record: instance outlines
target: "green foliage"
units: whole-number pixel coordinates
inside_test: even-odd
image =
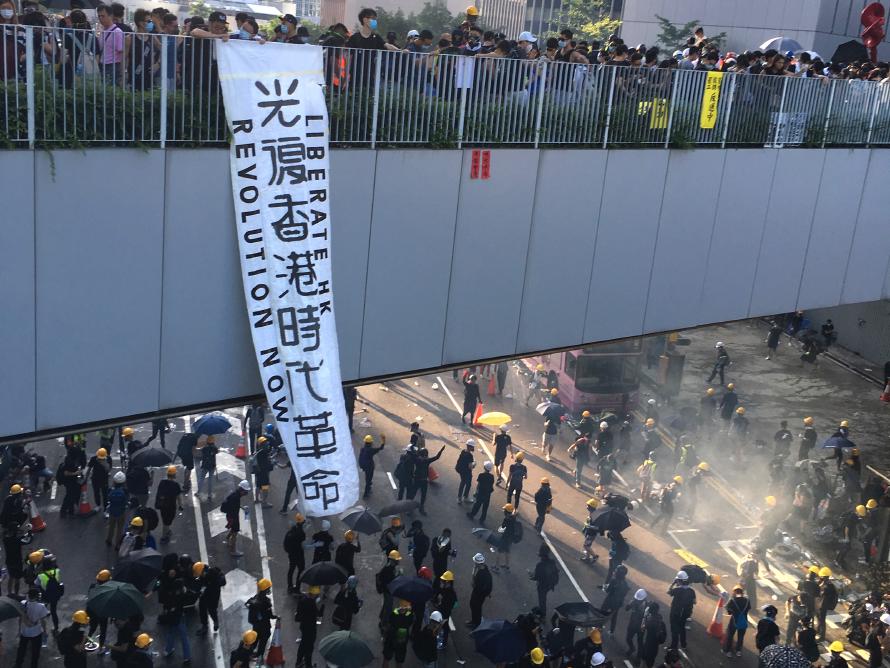
[[[396,33],[398,46],[404,46],[408,30],[414,29],[418,30],[427,29],[431,30],[435,38],[461,24],[465,18],[464,14],[452,15],[443,0],[435,0],[431,2],[425,2],[423,8],[417,13],[405,14],[401,9],[391,12],[376,6],[378,25],[377,32],[384,36],[391,31]]]
[[[202,0],[193,0],[189,4],[189,16],[199,16],[205,19],[207,19],[212,10],[212,8]]]
[[[688,38],[692,36],[696,27],[701,24],[696,18],[681,25],[672,23],[667,19],[657,14],[655,16],[661,28],[656,39],[656,44],[671,53],[678,49],[684,49],[687,45]],[[727,35],[724,31],[715,35],[706,35],[708,43],[722,50]]]
[[[565,25],[549,25],[544,32],[544,37],[557,33],[563,27],[568,26],[572,28],[577,39],[604,41],[609,35],[616,32],[621,23],[620,19],[614,19],[609,16],[609,3],[604,0],[567,0],[564,4],[559,19]]]

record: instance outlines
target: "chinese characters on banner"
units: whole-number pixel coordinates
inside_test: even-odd
[[[353,505],[358,497],[358,478],[342,391],[331,279],[331,237],[327,111],[321,87],[324,83],[321,47],[232,41],[218,44],[217,59],[231,137],[230,158],[235,215],[248,317],[265,393],[294,469],[307,515],[322,516],[339,513]]]
[[[724,72],[708,71],[702,98],[700,117],[700,127],[703,129],[712,129],[716,126],[721,85]]]

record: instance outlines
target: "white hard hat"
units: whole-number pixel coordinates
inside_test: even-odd
[[[443,621],[443,615],[438,611],[434,611],[430,614],[429,618],[431,622],[440,623]]]
[[[250,485],[248,481],[246,480],[241,480],[238,485],[239,488],[243,490],[248,491],[250,490]]]
[[[638,601],[641,601],[646,599],[648,594],[647,593],[644,589],[641,588],[636,591],[634,595],[634,599]]]
[[[652,398],[651,398],[646,402],[650,405],[654,405],[656,404],[656,400]]]
[[[609,425],[607,421],[602,421],[601,423],[600,421],[599,428],[602,429],[606,429],[610,426]]]
[[[322,520],[321,525],[322,532],[323,531],[327,531],[331,528],[331,524],[330,521],[326,520]]]
[[[595,652],[592,656],[590,665],[593,667],[601,666],[606,662],[606,657],[600,652]]]
[[[419,37],[419,33],[416,29],[408,30],[407,37],[411,38],[412,37]]]
[[[479,564],[484,564],[485,562],[485,558],[483,554],[481,553],[476,553],[473,558],[474,563]]]
[[[520,33],[516,41],[537,42],[537,37],[532,34],[532,33],[528,31],[524,31]]]
[[[506,433],[507,429],[507,426],[505,425],[501,425],[499,428],[501,432]]]
[[[683,570],[679,570],[676,575],[676,579],[683,580],[688,580],[689,578],[688,574]]]
[[[718,341],[715,346],[715,348],[717,348],[724,347],[724,343],[722,341]]]
[[[493,465],[491,461],[485,461],[483,465],[483,467],[486,471],[490,471],[493,467]]]
[[[471,438],[470,438],[466,440],[466,445],[470,447],[475,447],[475,440]]]
[[[890,625],[890,613],[889,613],[884,612],[880,617],[880,621],[886,625]]]
[[[113,479],[113,483],[123,484],[126,480],[126,476],[123,471],[119,471],[114,474]]]

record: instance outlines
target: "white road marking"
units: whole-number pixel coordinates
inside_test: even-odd
[[[683,530],[668,530],[667,532],[671,537],[678,545],[681,549],[690,552],[688,548],[685,543],[676,536],[676,534]]]
[[[462,412],[460,407],[451,392],[443,381],[440,376],[436,377],[440,387],[444,390],[455,409],[459,414]],[[481,446],[490,461],[494,462],[494,457],[484,441],[477,438],[476,440]],[[463,437],[463,432],[456,432],[452,431],[453,436],[456,433]]]
[[[396,481],[395,483],[393,476],[391,472],[387,471],[386,474],[388,478],[390,484],[393,490],[397,489]]]
[[[613,471],[614,476],[625,488],[630,489],[630,485],[628,483],[617,471]]]
[[[50,498],[52,501],[56,500],[58,486],[56,480],[53,480],[51,487]]]
[[[558,553],[550,539],[542,528],[540,535],[550,549],[553,555],[562,568],[581,599],[585,602],[589,603],[588,597],[586,596],[573,575],[568,568],[560,554]]]

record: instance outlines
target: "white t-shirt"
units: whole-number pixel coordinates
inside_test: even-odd
[[[28,601],[25,606],[25,612],[22,619],[20,635],[23,637],[33,638],[42,635],[43,631],[43,626],[40,622],[50,614],[48,609],[43,603],[36,601]]]

